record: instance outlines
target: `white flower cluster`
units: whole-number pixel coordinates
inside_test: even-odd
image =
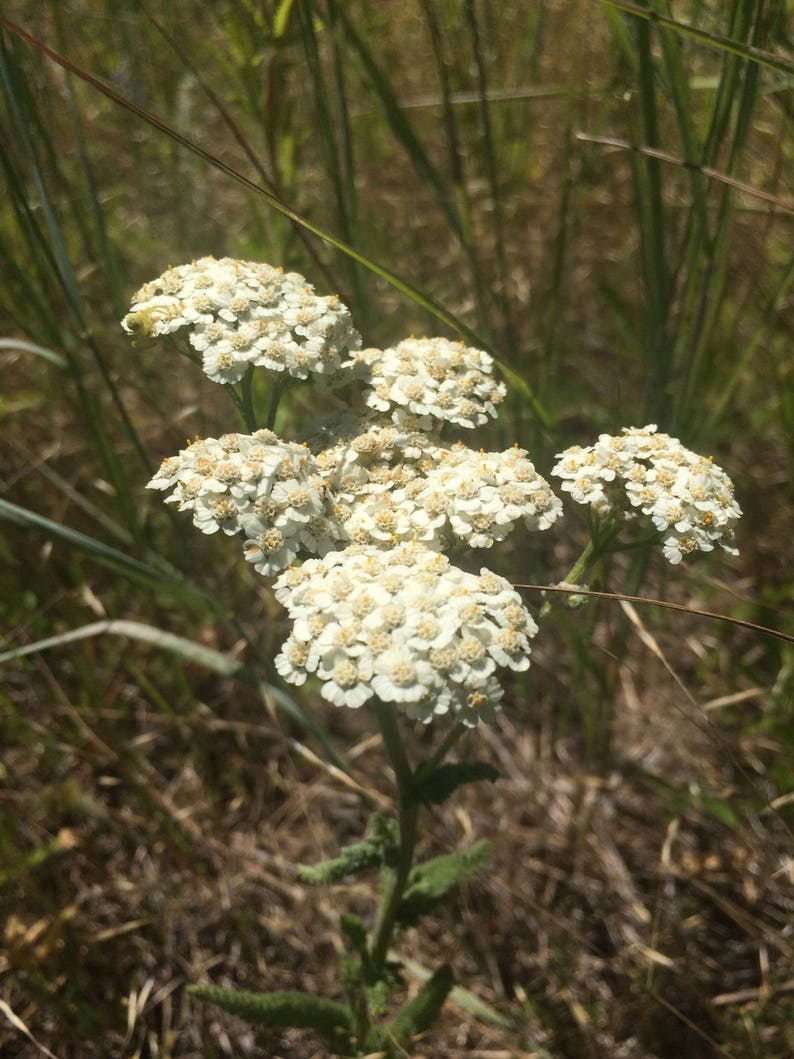
[[[431,418],[472,428],[483,424],[496,415],[496,408],[506,396],[506,387],[492,377],[493,360],[487,353],[443,338],[410,338],[389,349],[365,349],[355,353],[348,363],[365,379],[370,391],[365,398],[368,406],[381,412],[390,412],[394,423],[402,424],[407,416],[422,417],[422,426],[429,426]]]
[[[304,379],[311,373],[322,375],[339,371],[343,360],[361,345],[360,334],[353,328],[349,312],[337,296],[319,297],[301,274],[287,273],[267,265],[211,256],[167,270],[163,275],[145,285],[134,295],[131,310],[121,323],[126,331],[153,337],[172,333],[183,327],[189,328],[189,342],[202,357],[204,371],[215,383],[239,382],[251,364]]]
[[[162,465],[149,487],[169,492],[167,500],[192,513],[194,524],[205,533],[221,532],[242,537],[245,557],[264,576],[281,573],[276,592],[294,620],[294,628],[277,661],[286,679],[301,683],[309,672],[321,677],[323,695],[334,703],[359,706],[374,695],[419,718],[447,712],[470,724],[493,715],[503,694],[498,669],[525,670],[535,625],[509,584],[484,570],[478,578],[452,565],[439,551],[455,542],[488,548],[521,522],[531,529],[547,529],[561,513],[561,503],[520,448],[491,454],[442,440],[436,431],[445,422],[472,429],[494,416],[507,391],[493,376],[493,360],[487,353],[441,338],[406,340],[390,350],[363,349],[348,312],[337,298],[319,298],[303,277],[255,263],[209,257],[171,269],[138,291],[122,326],[131,334],[168,335],[184,327],[208,377],[218,382],[239,383],[251,364],[305,378],[310,373],[358,383],[359,407],[321,427],[312,447],[285,442],[267,430],[195,441]]]
[[[305,446],[281,441],[270,430],[261,430],[252,435],[227,434],[217,439],[196,440],[176,456],[167,458],[148,485],[149,489],[172,490],[165,502],[177,503],[180,510],[192,510],[194,525],[205,533],[223,532],[244,537],[245,558],[262,574],[272,577],[294,561],[301,551],[322,555],[346,540],[345,533],[338,521],[325,484]]]
[[[519,447],[499,453],[476,452],[459,443],[445,447],[415,433],[393,439],[390,429],[371,429],[353,439],[349,446],[336,446],[317,455],[321,473],[328,473],[330,486],[340,497],[340,517],[350,539],[359,544],[392,545],[398,541],[417,540],[440,550],[457,540],[474,547],[487,547],[504,539],[520,520],[529,530],[548,529],[562,512],[562,504]],[[368,455],[376,454],[375,460],[362,459],[362,451]]]
[[[277,671],[288,681],[301,685],[312,672],[322,681],[322,696],[339,706],[359,707],[375,696],[426,722],[434,715],[449,713],[469,727],[492,717],[504,693],[496,675],[497,667],[524,671],[529,665],[529,640],[538,629],[510,583],[484,569],[478,577],[455,567],[446,557],[416,542],[385,549],[353,546],[289,569],[275,583],[276,596],[289,611],[294,627],[276,660]]]
[[[641,428],[626,428],[621,436],[600,435],[597,443],[586,448],[575,446],[559,454],[552,473],[562,479],[562,487],[578,503],[590,505],[602,516],[626,512],[626,502],[651,518],[656,529],[664,534],[663,548],[666,558],[674,565],[694,550],[711,551],[717,543],[730,554],[739,554],[732,545],[735,524],[741,514],[730,479],[720,467],[684,447],[679,440],[657,431],[655,424]]]
[[[424,720],[446,712],[468,724],[490,717],[502,698],[499,669],[526,670],[535,624],[508,583],[483,569],[479,578],[456,567],[440,553],[451,546],[492,547],[521,523],[530,530],[545,530],[558,520],[563,506],[520,447],[491,453],[444,440],[438,431],[445,422],[472,429],[495,417],[507,390],[493,375],[493,359],[485,352],[442,338],[410,338],[387,350],[363,349],[347,310],[336,297],[318,297],[304,277],[262,264],[208,257],[167,271],[140,289],[122,326],[129,332],[164,336],[184,327],[211,380],[238,383],[252,365],[304,378],[311,374],[354,383],[354,408],[319,426],[314,440],[303,445],[282,441],[269,429],[196,441],[165,462],[148,486],[170,492],[167,500],[192,513],[194,524],[205,533],[222,532],[242,538],[245,557],[262,575],[280,576],[275,591],[294,621],[293,630],[276,661],[282,676],[298,684],[314,673],[322,681],[322,694],[336,704],[358,707],[374,696]],[[729,552],[739,512],[728,477],[718,468],[650,425],[561,453],[554,471],[573,498],[608,516],[642,510],[664,535],[664,553],[674,564],[694,549],[710,550],[718,543]]]

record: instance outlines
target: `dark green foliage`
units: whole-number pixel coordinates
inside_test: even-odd
[[[385,976],[366,988],[366,992],[370,1012],[373,1018],[382,1018],[386,1013],[392,992],[404,985],[397,969],[392,965],[385,968]]]
[[[359,917],[343,913],[340,917],[340,930],[352,949],[340,958],[343,986],[347,994],[351,995],[358,991],[364,983],[369,983],[367,990],[369,1005],[372,1012],[381,1015],[385,1012],[391,992],[403,985],[399,964],[387,963],[378,972],[373,968],[368,943],[369,939],[363,922]]]
[[[440,967],[423,985],[415,997],[405,1004],[388,1026],[371,1034],[366,1043],[371,1050],[382,1049],[390,1056],[405,1055],[404,1046],[415,1036],[424,1032],[431,1027],[437,1018],[453,984],[452,972],[449,966],[445,964]]]
[[[357,916],[345,913],[340,916],[340,928],[343,935],[352,945],[355,950],[360,953],[366,952],[367,944],[367,935],[365,926],[362,920]]]
[[[337,882],[350,875],[362,873],[374,867],[378,867],[389,863],[390,852],[395,840],[394,821],[387,821],[377,813],[373,819],[373,834],[362,841],[343,848],[338,857],[315,865],[298,865],[298,875],[302,881],[311,884],[319,884]]]
[[[415,793],[416,799],[425,804],[441,804],[448,799],[455,790],[468,783],[483,781],[495,782],[499,776],[498,771],[490,764],[483,762],[442,763],[427,776],[418,779]]]
[[[349,1047],[350,1016],[346,1007],[332,1001],[296,990],[254,993],[206,985],[188,986],[188,992],[199,999],[214,1004],[252,1024],[274,1027],[306,1028],[313,1029],[323,1036],[333,1048]]]
[[[390,1036],[402,1045],[412,1036],[426,1031],[435,1021],[453,985],[452,971],[448,964],[444,964],[425,982],[415,997],[402,1008],[389,1026]]]
[[[312,884],[319,884],[339,881],[349,875],[359,874],[382,863],[382,844],[375,839],[370,838],[344,848],[338,857],[315,865],[299,865],[298,874],[301,881]]]
[[[400,909],[398,920],[404,926],[411,926],[457,883],[469,877],[486,866],[490,856],[489,842],[483,840],[474,844],[470,849],[437,857],[415,867],[411,873],[408,884]]]
[[[352,951],[342,953],[340,957],[340,976],[343,989],[351,1001],[351,1007],[355,1007],[355,998],[360,994],[362,983],[371,977],[371,970],[366,929],[362,920],[356,916],[344,913],[340,917],[340,931]]]
[[[365,977],[364,966],[364,959],[347,953],[341,953],[339,960],[339,975],[342,988],[351,1003],[351,1007],[355,1005],[355,1001],[361,991],[361,981]]]

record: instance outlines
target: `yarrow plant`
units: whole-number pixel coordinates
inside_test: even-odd
[[[132,308],[121,324],[129,334],[142,333],[154,337],[186,329],[191,347],[202,355],[203,370],[213,382],[238,383],[251,365],[305,379],[310,373],[327,374],[338,370],[344,357],[360,345],[360,337],[352,326],[349,312],[336,296],[318,297],[303,276],[266,265],[210,256],[166,271],[155,280],[145,284],[133,295]]]
[[[739,554],[733,545],[735,526],[742,512],[734,497],[732,484],[725,472],[711,461],[685,448],[679,440],[658,431],[655,424],[640,429],[627,427],[620,436],[601,435],[596,443],[586,448],[575,446],[561,453],[552,473],[562,479],[562,487],[577,503],[590,505],[596,516],[604,520],[631,518],[638,510],[650,517],[656,530],[664,534],[663,549],[665,557],[675,565],[694,550],[711,551],[717,543],[730,554]]]
[[[467,726],[492,718],[504,691],[496,675],[499,669],[525,670],[529,664],[529,640],[538,630],[518,595],[507,581],[483,569],[478,577],[453,565],[447,557],[414,540],[390,548],[356,545],[286,571],[275,584],[275,592],[293,620],[293,630],[275,663],[285,680],[303,684],[308,673],[316,672],[323,682],[321,694],[335,704],[359,707],[375,697],[423,721],[447,712]]]
[[[338,296],[318,296],[304,277],[263,264],[208,257],[169,270],[137,291],[122,325],[129,334],[153,339],[185,333],[188,351],[212,381],[229,386],[248,432],[195,440],[164,462],[148,486],[161,491],[204,532],[238,537],[245,560],[270,579],[292,625],[274,664],[285,681],[299,685],[313,678],[325,699],[336,706],[374,711],[397,782],[398,821],[374,817],[371,834],[330,861],[300,871],[306,883],[323,884],[378,867],[384,876],[382,903],[371,927],[347,914],[341,919],[343,1003],[294,991],[251,994],[205,986],[194,987],[195,994],[262,1025],[312,1027],[341,1055],[405,1055],[405,1043],[433,1023],[453,983],[446,964],[390,1019],[392,993],[400,986],[399,965],[389,954],[398,930],[414,923],[462,879],[485,865],[486,845],[413,864],[420,808],[445,801],[463,784],[497,778],[490,764],[444,760],[464,731],[494,719],[503,702],[508,674],[527,670],[538,624],[510,583],[482,566],[476,574],[452,561],[463,552],[491,547],[519,528],[543,532],[557,525],[563,504],[520,447],[489,453],[444,436],[445,429],[472,430],[494,418],[506,392],[489,353],[443,338],[406,338],[390,349],[365,348]],[[590,509],[593,538],[563,582],[572,590],[614,542],[622,523],[643,513],[670,563],[719,545],[731,554],[739,510],[730,480],[720,468],[649,424],[561,452],[552,472],[572,499]],[[272,430],[284,380],[311,377],[333,392],[336,407],[347,393],[349,407],[318,422],[304,439],[281,439]],[[438,717],[446,731],[432,757],[412,767],[403,745],[396,713],[427,723]],[[263,423],[256,412],[251,381],[255,368],[274,373],[271,403]]]

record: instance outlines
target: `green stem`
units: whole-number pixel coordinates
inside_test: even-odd
[[[257,425],[253,397],[253,367],[249,366],[242,382],[241,409],[248,430],[253,432],[257,429]]]
[[[595,537],[592,537],[568,573],[561,581],[567,584],[576,584],[594,561],[598,552]],[[546,599],[537,615],[537,622],[543,619],[550,613],[552,605],[550,601]]]
[[[286,378],[281,378],[274,384],[271,396],[265,426],[269,429],[273,429],[279,404],[287,383]]]
[[[371,956],[373,973],[377,979],[381,976],[396,924],[400,906],[412,866],[415,847],[419,805],[402,803],[399,812],[399,847],[397,863],[392,875],[383,905],[380,911],[372,942]]]
[[[433,772],[438,766],[461,737],[468,730],[465,725],[458,723],[448,733],[433,755],[417,769],[417,773],[420,773],[425,776]]]
[[[397,782],[399,841],[396,862],[389,874],[370,943],[369,980],[374,981],[381,979],[398,920],[400,908],[413,865],[417,834],[417,824],[421,806],[414,796],[416,781],[420,774],[431,772],[443,759],[467,729],[463,724],[456,724],[446,735],[432,756],[414,770],[409,761],[400,734],[393,707],[375,700],[376,712],[385,748]],[[352,1002],[356,1036],[361,1044],[367,1039],[370,1027],[370,1014],[367,996],[363,983]]]
[[[568,583],[574,584],[578,584],[579,580],[587,570],[595,558],[596,550],[596,543],[594,539],[591,539],[579,557],[563,580]]]
[[[416,840],[419,806],[412,794],[414,775],[407,758],[392,707],[376,701],[376,709],[385,747],[397,780],[399,812],[399,846],[396,865],[393,870],[383,902],[380,909],[371,945],[371,957],[373,974],[378,978],[381,974],[396,925],[399,909],[412,866]]]
[[[611,550],[611,545],[621,528],[619,522],[609,521],[599,530],[594,530],[590,540],[566,576],[562,579],[563,583],[575,585],[580,583],[584,576],[604,553]],[[537,616],[538,622],[546,617],[551,609],[551,603],[547,600],[541,608]]]
[[[396,777],[401,801],[405,798],[409,791],[413,780],[413,774],[400,734],[393,707],[375,699],[376,712],[385,748]]]

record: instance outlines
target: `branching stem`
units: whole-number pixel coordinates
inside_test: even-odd
[[[253,367],[249,366],[247,371],[242,381],[241,410],[248,430],[253,433],[258,427],[253,398]]]
[[[399,917],[400,908],[412,869],[417,837],[417,826],[421,805],[416,796],[417,778],[433,772],[467,729],[458,723],[447,734],[431,757],[415,769],[411,767],[399,730],[393,707],[376,700],[376,711],[386,751],[396,778],[398,797],[399,844],[396,862],[389,875],[370,944],[370,972],[375,982],[382,977],[387,958]],[[364,1040],[369,1030],[370,1018],[366,997],[363,992],[356,1006],[355,1017],[360,1042]]]
[[[371,946],[372,969],[377,978],[384,966],[396,923],[399,909],[413,862],[417,830],[417,823],[420,807],[413,796],[414,776],[406,754],[394,713],[393,708],[376,700],[376,709],[385,747],[396,778],[398,788],[399,846],[396,865],[392,873],[378,916]]]
[[[265,425],[267,429],[273,429],[279,404],[284,391],[286,387],[286,380],[281,378],[273,384],[269,406]]]

